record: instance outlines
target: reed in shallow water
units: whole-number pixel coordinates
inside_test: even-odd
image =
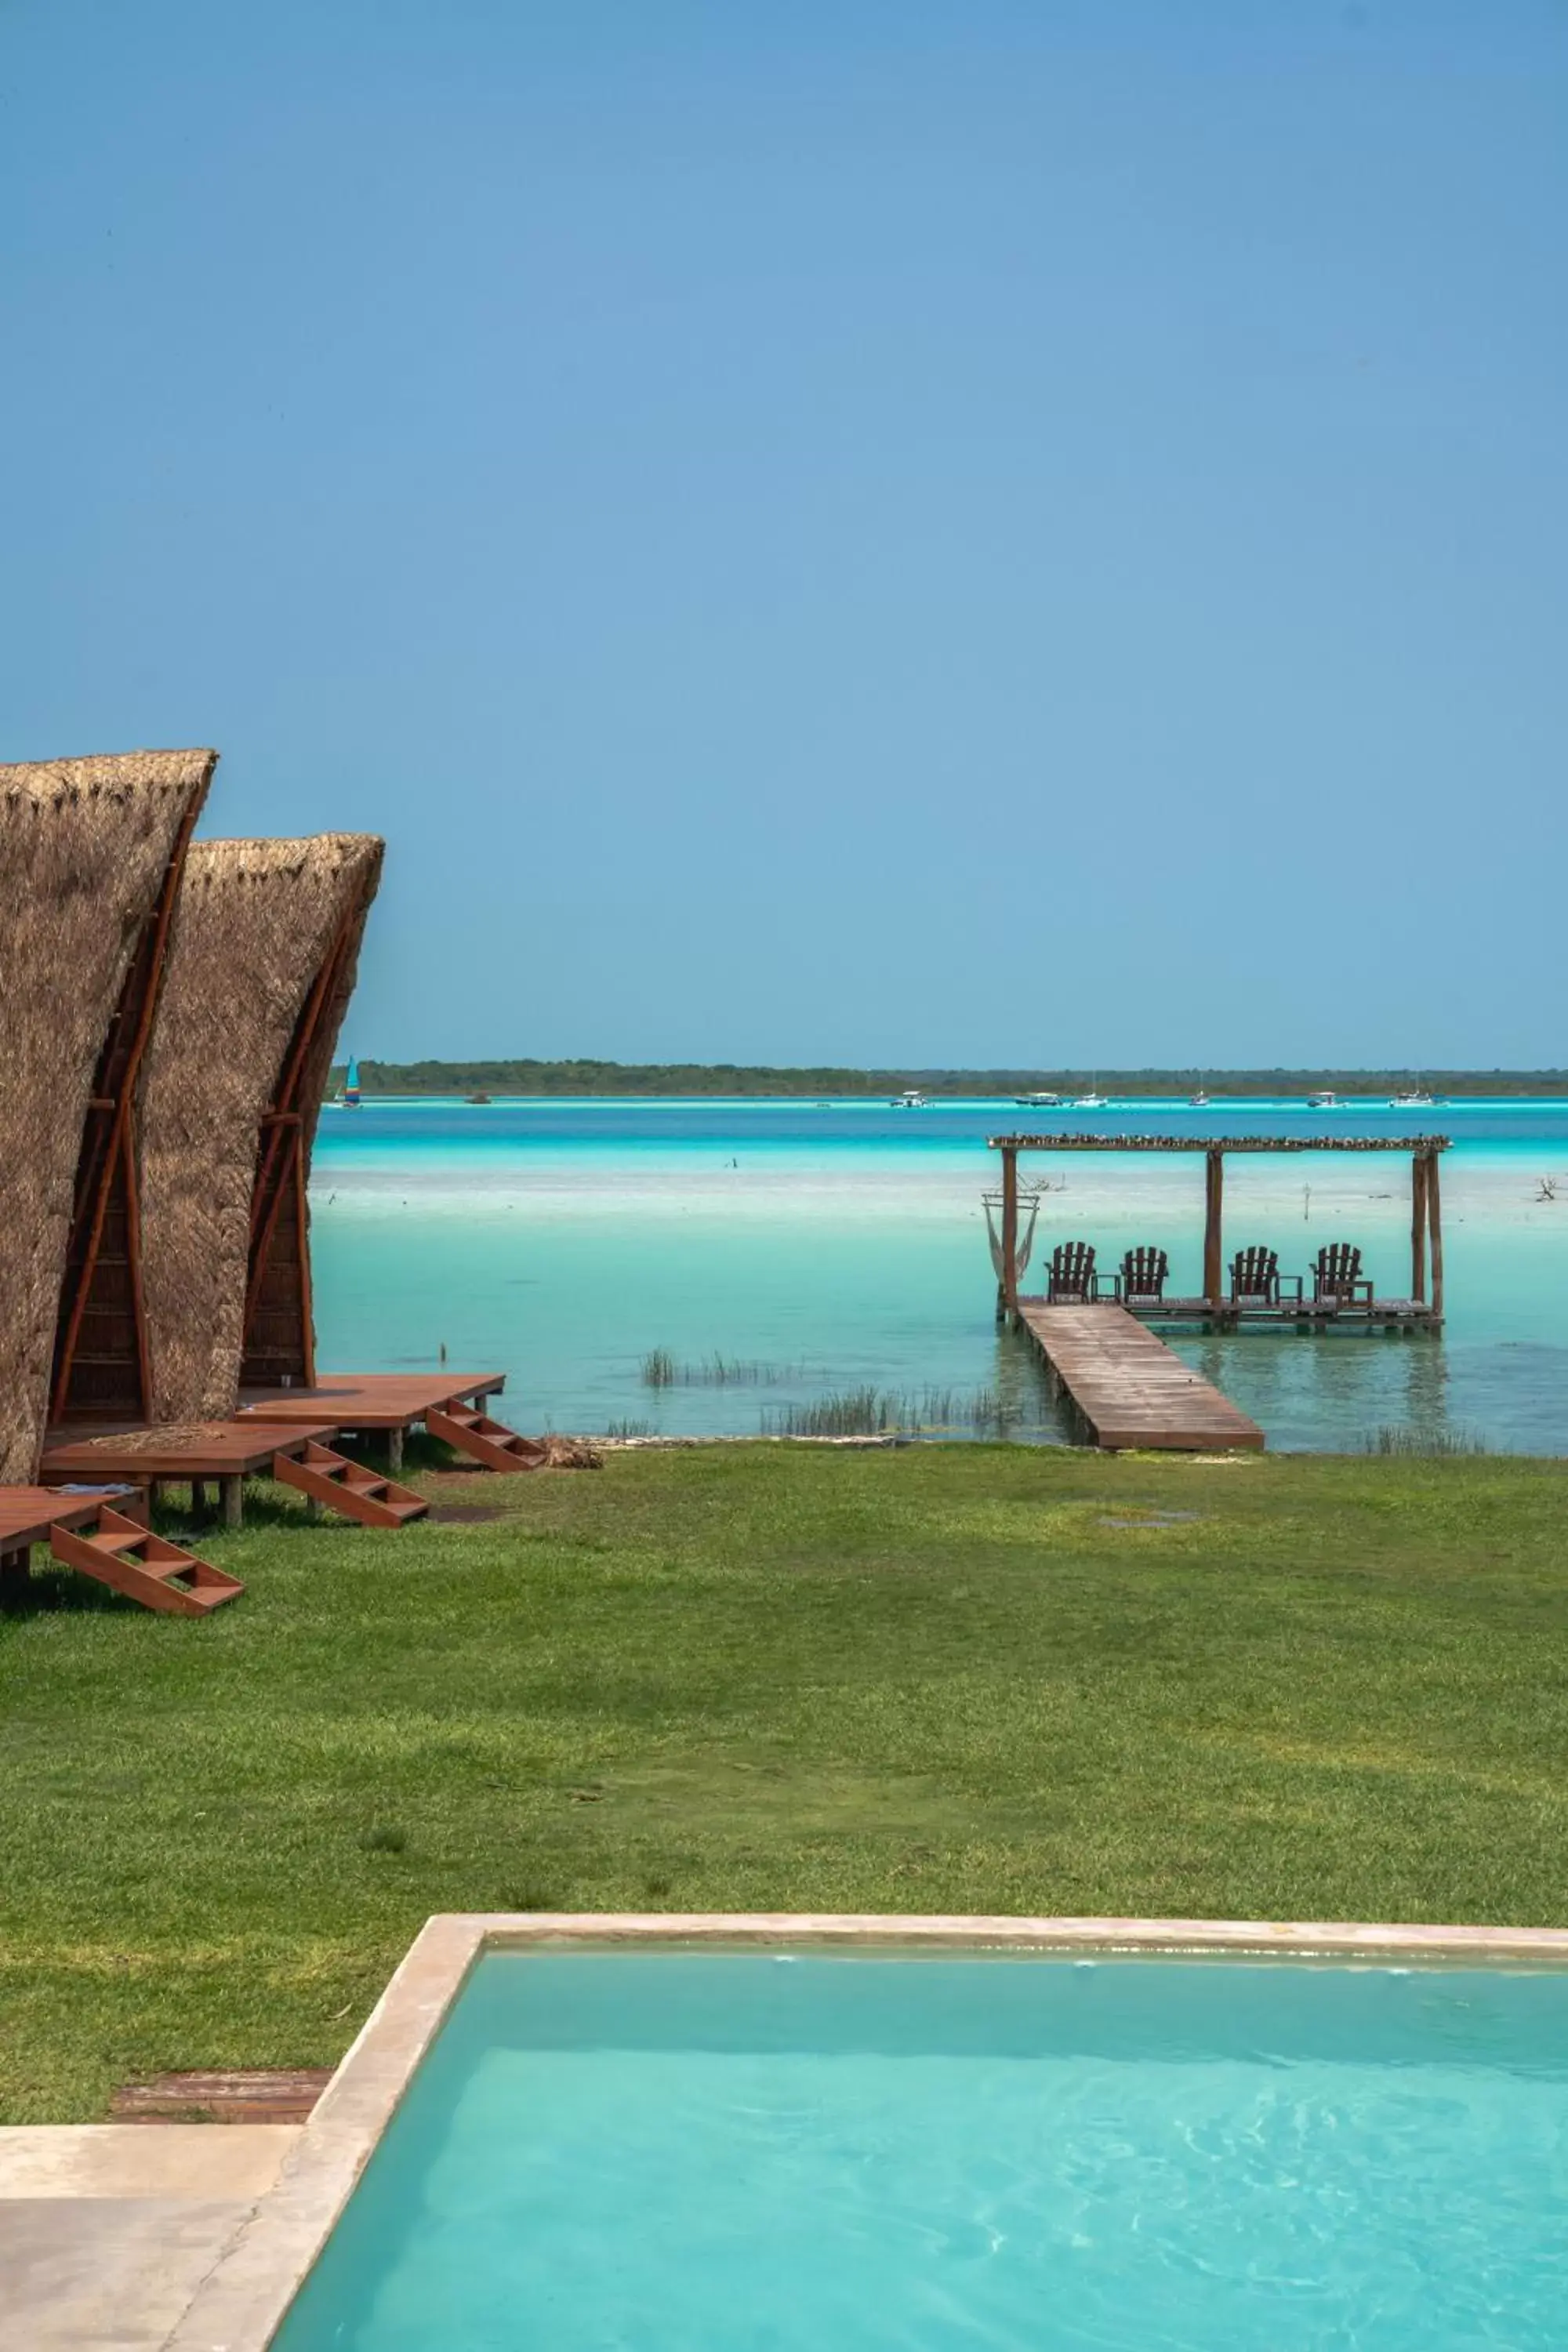
[[[718,1352],[695,1363],[679,1362],[668,1349],[656,1349],[643,1358],[641,1376],[645,1385],[655,1387],[679,1386],[710,1388],[731,1386],[781,1386],[810,1378],[810,1368],[803,1364],[778,1365],[760,1360],[728,1358]]]
[[[1484,1436],[1473,1431],[1384,1425],[1365,1434],[1361,1450],[1365,1454],[1383,1456],[1431,1457],[1486,1455],[1491,1449]]]
[[[952,1388],[929,1386],[920,1391],[882,1391],[868,1386],[830,1393],[806,1403],[762,1408],[760,1433],[773,1436],[923,1435],[949,1434],[961,1430],[1002,1437],[1024,1418],[988,1387],[969,1393]]]

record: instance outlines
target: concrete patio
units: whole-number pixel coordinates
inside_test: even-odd
[[[295,2125],[199,2125],[0,2127],[0,2304],[6,2341],[33,2352],[159,2352],[194,2296],[274,2183],[302,2127]]]

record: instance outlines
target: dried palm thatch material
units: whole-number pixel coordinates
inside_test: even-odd
[[[220,1419],[235,1411],[242,1374],[268,1385],[313,1378],[305,1189],[315,1129],[339,1029],[352,992],[363,924],[379,880],[384,844],[375,836],[331,834],[305,839],[201,842],[191,848],[176,908],[166,982],[149,1057],[142,1130],[143,1265],[151,1350],[154,1419]]]
[[[144,1352],[136,1253],[134,1120],[139,1076],[180,860],[215,768],[217,753],[202,748],[0,766],[0,899],[5,924],[5,1018],[0,1038],[0,1482],[30,1481],[37,1474],[53,1385],[100,1384],[110,1403],[126,1381],[143,1389]]]

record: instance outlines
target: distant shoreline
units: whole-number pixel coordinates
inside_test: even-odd
[[[992,1099],[1041,1093],[1184,1101],[1201,1090],[1215,1097],[1279,1098],[1329,1090],[1350,1101],[1380,1101],[1419,1086],[1435,1097],[1536,1098],[1568,1096],[1568,1070],[1307,1069],[1238,1070],[897,1070],[533,1061],[384,1063],[360,1057],[359,1076],[364,1097],[601,1098],[841,1100],[889,1098],[915,1090],[931,1098]],[[347,1066],[331,1070],[331,1092],[342,1090]]]

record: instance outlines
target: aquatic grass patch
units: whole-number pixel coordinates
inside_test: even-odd
[[[654,1349],[642,1360],[641,1377],[645,1385],[658,1388],[676,1386],[705,1388],[784,1386],[812,1378],[811,1368],[804,1364],[784,1364],[727,1357],[719,1351],[695,1362],[679,1362],[668,1349]]]

